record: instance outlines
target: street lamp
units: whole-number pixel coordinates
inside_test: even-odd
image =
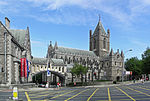
[[[124,80],[124,60],[123,58],[123,63],[122,76],[122,83]],[[125,59],[125,54],[128,52],[132,51],[132,49],[130,49],[126,51],[125,50],[124,57]]]

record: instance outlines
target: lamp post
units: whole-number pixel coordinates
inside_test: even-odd
[[[122,83],[124,80],[124,59],[123,60],[123,64],[122,73]],[[130,49],[126,51],[125,50],[124,57],[122,57],[125,58],[125,54],[130,51],[132,51],[132,49]]]

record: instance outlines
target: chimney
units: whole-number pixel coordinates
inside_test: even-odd
[[[10,28],[10,21],[6,16],[5,18],[5,25],[9,30]]]
[[[92,30],[90,30],[90,39],[92,35]]]

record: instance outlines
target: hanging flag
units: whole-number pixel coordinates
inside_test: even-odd
[[[21,77],[24,77],[24,66],[25,66],[24,62],[24,58],[21,58],[21,70],[20,74],[21,72]]]
[[[27,63],[27,78],[28,78],[30,71],[30,65],[29,67],[30,62],[26,59]]]
[[[24,69],[24,73],[26,79],[27,77],[27,62],[25,58],[23,59],[25,59],[24,64],[25,64]]]

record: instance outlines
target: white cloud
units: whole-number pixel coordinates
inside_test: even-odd
[[[40,45],[38,46],[42,45],[46,44],[40,41],[37,41],[31,40],[31,44],[36,45]]]
[[[88,23],[84,21],[94,21],[91,19],[95,19],[95,15],[99,15],[95,13],[101,13],[101,12],[109,15],[114,18],[118,21],[122,23],[129,24],[131,24],[137,20],[137,17],[147,13],[150,9],[149,7],[150,5],[150,0],[124,0],[126,1],[120,0],[19,0],[21,1],[13,0],[7,0],[3,1],[0,1],[0,12],[2,13],[6,13],[4,12],[10,13],[11,11],[17,13],[28,13],[29,16],[34,17],[38,20],[43,21],[47,20],[47,21],[55,23],[66,23],[67,21],[67,24],[72,23],[81,23],[85,24]],[[36,7],[38,11],[36,12],[41,14],[40,15],[35,13],[30,13],[33,8],[34,11]],[[77,8],[82,10],[77,12],[72,10],[73,7],[79,7]],[[27,6],[23,6],[22,2],[23,3],[29,3],[25,5]],[[55,14],[49,14],[49,12],[53,12]],[[86,20],[84,19],[89,19],[90,17],[90,20]],[[30,9],[26,11],[25,9]],[[66,9],[70,9],[68,10],[66,12]],[[12,7],[11,5],[13,5],[13,9]],[[25,10],[26,12],[23,11]],[[81,12],[83,11],[84,13]]]

